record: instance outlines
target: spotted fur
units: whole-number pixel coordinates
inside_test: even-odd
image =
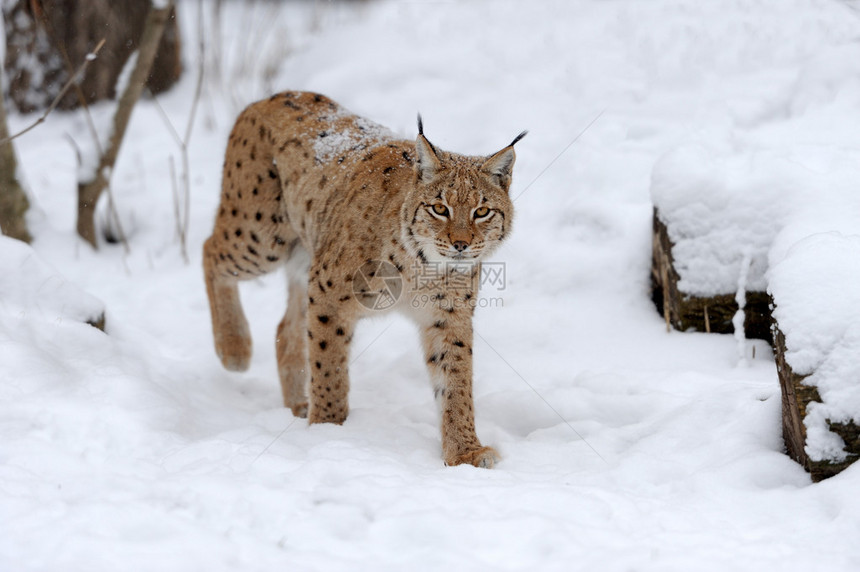
[[[223,169],[221,201],[211,237],[205,242],[203,261],[217,355],[228,370],[246,370],[251,356],[251,338],[238,296],[237,282],[266,274],[291,261],[309,261],[290,272],[287,311],[276,332],[277,361],[285,405],[311,422],[343,423],[348,416],[348,354],[357,319],[378,311],[371,302],[390,292],[392,278],[403,286],[399,298],[385,309],[399,309],[412,317],[420,329],[425,357],[441,413],[443,459],[448,463],[492,467],[498,455],[492,448],[482,446],[475,433],[472,391],[472,324],[481,262],[510,232],[514,210],[508,194],[515,157],[513,143],[492,156],[466,156],[439,150],[426,139],[419,117],[419,133],[415,141],[400,140],[385,128],[352,114],[321,94],[286,92],[248,106],[239,116],[229,138]]]

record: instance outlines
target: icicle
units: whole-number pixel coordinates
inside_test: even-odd
[[[739,364],[748,365],[746,354],[746,342],[744,326],[745,319],[746,289],[748,275],[752,259],[751,253],[748,247],[744,251],[739,271],[738,286],[735,299],[738,305],[738,309],[732,319],[735,340],[737,341]]]

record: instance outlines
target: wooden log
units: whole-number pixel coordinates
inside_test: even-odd
[[[822,401],[817,389],[813,386],[803,383],[807,377],[796,374],[786,360],[786,346],[784,334],[778,329],[778,324],[774,324],[774,349],[782,397],[782,416],[783,436],[787,453],[810,473],[812,480],[817,482],[839,473],[860,457],[860,427],[853,423],[838,423],[827,420],[829,429],[840,436],[845,443],[845,450],[849,457],[843,462],[813,461],[805,451],[806,437],[806,429],[804,422],[809,404]]]
[[[734,293],[703,297],[689,295],[678,289],[680,277],[674,266],[674,259],[672,253],[673,244],[670,240],[667,227],[661,220],[655,207],[653,216],[651,283],[652,287],[652,300],[660,313],[673,328],[682,331],[693,330],[711,333],[734,333],[732,319],[739,308]],[[768,295],[764,292],[751,291],[746,293],[744,329],[747,338],[762,339],[772,343],[770,308]]]

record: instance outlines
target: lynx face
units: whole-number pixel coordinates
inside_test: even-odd
[[[508,193],[515,156],[512,144],[490,157],[473,157],[438,151],[420,132],[416,144],[417,161],[415,168],[414,190],[404,205],[402,221],[404,242],[411,247],[415,256],[424,261],[435,263],[478,262],[496,249],[510,230],[513,216],[513,206]]]

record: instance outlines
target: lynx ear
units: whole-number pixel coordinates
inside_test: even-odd
[[[419,113],[418,118],[418,134],[415,144],[417,159],[415,170],[419,181],[427,183],[433,179],[440,168],[441,164],[438,154],[435,148],[423,134],[423,122]]]
[[[487,159],[482,166],[483,171],[491,176],[499,186],[506,190],[510,185],[512,170],[516,157],[514,149],[514,145],[526,135],[528,131],[523,131],[513,140],[511,144]]]

